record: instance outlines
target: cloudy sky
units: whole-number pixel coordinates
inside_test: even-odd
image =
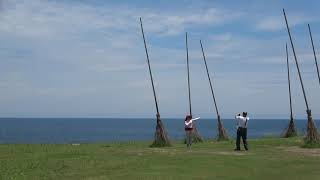
[[[215,112],[203,61],[199,42],[200,38],[203,42],[220,112],[223,118],[232,118],[234,114],[240,111],[248,111],[253,118],[285,118],[289,117],[288,93],[285,54],[285,44],[288,40],[281,8],[285,8],[293,36],[309,103],[315,118],[320,118],[320,87],[317,79],[316,70],[307,27],[310,22],[313,33],[316,49],[320,57],[320,38],[319,1],[309,1],[248,0],[242,1],[198,1],[182,0],[173,2],[165,0],[160,2],[136,0],[119,1],[87,0],[0,0],[0,117],[155,117],[155,108],[139,22],[139,17],[143,18],[144,25],[158,98],[161,117],[167,118],[172,117],[182,118],[188,111],[187,80],[185,42],[185,32],[189,32],[189,48],[192,102],[194,115],[204,117],[215,117]],[[296,118],[305,118],[305,106],[291,49],[289,47],[291,66],[294,111]]]

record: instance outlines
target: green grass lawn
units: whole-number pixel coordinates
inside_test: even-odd
[[[135,142],[100,144],[91,144],[71,145],[67,144],[59,145],[0,145],[0,179],[69,179],[151,179],[245,179],[257,179],[261,180],[266,179],[288,179],[292,180],[301,179],[308,180],[315,179],[320,180],[320,149],[309,149],[299,148],[302,143],[300,138],[287,139],[273,138],[265,138],[267,139],[249,140],[250,151],[233,152],[235,142],[207,142],[193,145],[191,150],[187,150],[184,144],[180,142],[175,142],[172,147],[166,148],[149,148],[150,142]]]

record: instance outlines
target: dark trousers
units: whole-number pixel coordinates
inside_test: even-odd
[[[237,130],[237,134],[236,145],[236,149],[239,150],[240,150],[240,138],[242,138],[244,146],[245,149],[248,150],[247,135],[247,128],[245,128],[239,127]]]

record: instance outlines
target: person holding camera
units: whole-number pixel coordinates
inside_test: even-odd
[[[240,138],[242,138],[245,150],[248,150],[247,133],[247,128],[249,117],[247,112],[243,112],[242,115],[238,114],[235,117],[235,118],[237,121],[237,133],[236,146],[235,151],[240,151]]]

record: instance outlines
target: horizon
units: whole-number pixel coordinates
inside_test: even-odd
[[[285,45],[289,40],[282,11],[285,8],[290,27],[310,108],[314,119],[320,119],[320,89],[307,24],[310,24],[317,56],[320,56],[320,38],[319,1],[313,0],[307,2],[299,1],[264,1],[228,2],[203,0],[199,1],[184,0],[179,2],[163,1],[156,3],[142,0],[122,1],[84,0],[80,1],[52,0],[2,0],[0,4],[0,81],[0,116],[16,118],[123,118],[155,118],[156,112],[138,17],[142,18],[153,74],[161,118],[166,119],[171,117],[184,118],[188,111],[187,76],[184,32],[188,32],[191,90],[193,115],[207,118],[216,117],[214,106],[198,40],[202,40],[210,74],[221,117],[231,117],[238,112],[246,111],[255,119],[289,119],[290,115],[287,79]],[[291,49],[288,45],[289,54],[294,117],[302,120],[307,118],[306,109]]]
[[[130,118],[116,117],[0,117],[0,119],[145,119],[157,119],[153,117],[139,117]],[[290,121],[290,119],[288,118],[251,118],[250,116],[250,120],[286,120]],[[166,120],[170,119],[175,120],[180,120],[185,118],[183,116],[182,118],[176,117],[164,117],[166,118],[161,118],[162,120]],[[223,118],[223,117],[220,119],[225,120],[236,120],[233,118]],[[293,120],[302,121],[307,121],[307,119],[304,119],[298,118]],[[202,119],[209,120],[207,119],[218,120],[215,118],[210,118],[206,117],[204,118],[200,118]],[[320,119],[312,119],[315,121],[319,121]]]

